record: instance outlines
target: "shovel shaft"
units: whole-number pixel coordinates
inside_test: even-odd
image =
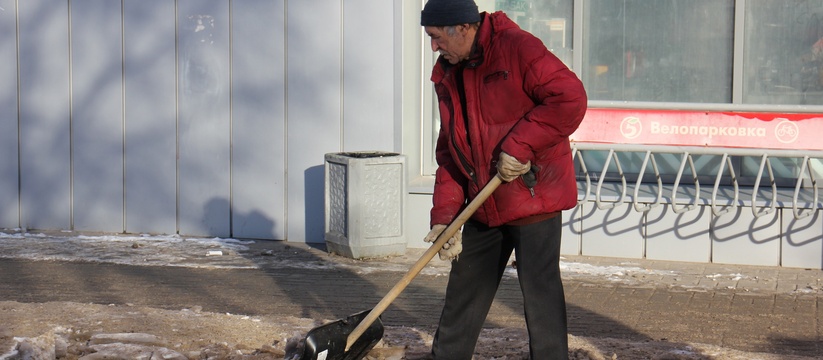
[[[356,342],[365,331],[388,307],[433,258],[440,251],[443,246],[463,225],[502,182],[500,176],[496,175],[491,179],[477,195],[438,237],[437,239],[404,276],[382,299],[358,325],[350,334],[347,339],[346,352]]]

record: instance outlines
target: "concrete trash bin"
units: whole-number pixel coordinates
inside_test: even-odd
[[[360,152],[329,153],[325,155],[325,240],[328,252],[353,258],[370,258],[404,254],[406,249],[405,211],[407,194],[405,156],[397,153],[364,151]]]

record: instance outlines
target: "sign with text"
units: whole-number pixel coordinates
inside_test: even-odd
[[[586,116],[578,129],[570,138],[577,142],[660,145],[733,147],[750,148],[823,150],[823,114],[775,113],[690,111],[656,110],[603,109],[588,109]]]

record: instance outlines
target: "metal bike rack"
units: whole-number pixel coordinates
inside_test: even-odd
[[[808,156],[804,156],[793,196],[792,209],[793,216],[797,220],[810,216],[815,211],[811,210],[802,213],[799,207],[799,196],[803,179],[802,175],[808,170],[808,173],[813,190],[813,197],[814,201],[813,205],[817,207],[818,191],[817,182],[810,165],[811,158]]]
[[[572,155],[578,175],[578,210],[568,213],[569,235],[578,237],[578,246],[570,246],[570,254],[691,261],[703,261],[736,264],[818,267],[823,263],[823,231],[820,226],[823,216],[823,201],[820,197],[817,180],[823,173],[823,151],[781,150],[748,148],[588,143],[573,142]],[[706,161],[705,156],[717,156]]]
[[[581,176],[585,178],[585,190],[578,203],[588,202],[592,186],[591,175],[586,166],[585,153],[589,151],[600,151],[608,153],[594,190],[596,206],[600,209],[608,209],[625,203],[627,195],[627,176],[618,156],[621,153],[645,153],[633,192],[631,203],[636,211],[645,212],[664,202],[663,191],[667,186],[671,186],[671,204],[675,213],[681,213],[694,210],[702,200],[710,205],[714,215],[722,215],[739,207],[741,190],[745,189],[751,192],[751,212],[757,218],[773,213],[778,207],[778,194],[782,192],[776,185],[772,159],[798,159],[801,167],[795,174],[795,187],[791,195],[791,207],[795,218],[799,219],[809,216],[811,211],[823,209],[823,204],[819,200],[817,176],[812,168],[812,160],[823,160],[823,151],[781,150],[734,148],[718,148],[648,145],[602,144],[597,143],[573,143],[572,154],[580,166]],[[744,187],[735,171],[731,160],[732,156],[760,157],[760,166],[755,177],[754,184]],[[667,184],[663,180],[655,157],[661,154],[680,154],[681,162],[673,182]],[[713,174],[698,174],[695,169],[693,155],[715,155],[721,157],[717,171]],[[640,191],[644,176],[648,170],[650,163],[657,189],[657,194],[652,202],[644,205],[640,200]],[[681,186],[688,165],[695,194],[686,205],[678,206],[678,190]],[[716,175],[710,197],[702,199],[698,175]],[[603,187],[610,183],[620,187],[620,193],[615,201],[605,201],[603,195]],[[801,192],[810,188],[814,191],[810,208],[803,208],[799,199]],[[768,173],[768,186],[772,192],[770,198],[760,199],[761,179]],[[734,195],[730,198],[717,196],[723,181],[730,182]],[[607,182],[608,174],[615,175],[619,180]],[[616,174],[608,170],[613,162],[617,170]],[[808,180],[811,186],[804,186],[804,180]],[[789,188],[782,188],[783,193]]]

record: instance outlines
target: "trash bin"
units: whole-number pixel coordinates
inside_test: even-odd
[[[371,151],[331,153],[325,155],[325,240],[328,252],[353,258],[370,258],[404,254],[406,250],[405,226],[406,188],[406,175],[405,156],[397,153]]]

